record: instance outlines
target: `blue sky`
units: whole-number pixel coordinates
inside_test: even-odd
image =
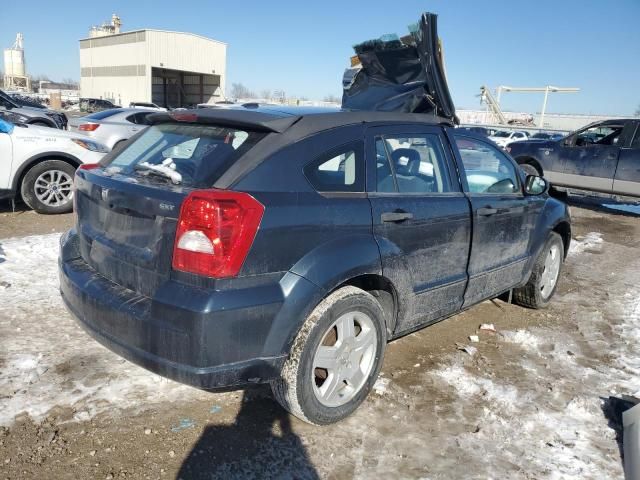
[[[79,39],[87,36],[88,28],[110,18],[114,12],[121,16],[124,30],[151,28],[193,32],[228,43],[228,83],[241,82],[254,91],[283,89],[288,94],[320,99],[328,94],[341,95],[341,77],[355,43],[387,33],[405,34],[407,24],[416,22],[423,10],[439,14],[439,33],[444,43],[449,83],[457,108],[475,108],[479,105],[478,93],[481,85],[542,86],[547,84],[581,88],[581,93],[551,95],[548,111],[572,113],[632,114],[640,104],[640,0],[597,1],[593,0],[537,0],[533,2],[459,0],[342,1],[326,0],[319,2],[247,0],[243,2],[138,0],[99,2],[70,0],[57,2],[35,0],[30,2],[4,2],[0,19],[0,47],[10,47],[18,30],[25,34],[27,68],[30,74],[47,74],[54,80],[79,77]],[[502,108],[512,110],[539,111],[542,101],[541,94],[511,94],[503,95]]]

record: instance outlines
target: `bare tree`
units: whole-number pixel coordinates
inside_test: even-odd
[[[37,74],[39,75],[32,76],[32,82],[36,83],[42,81],[51,81],[50,77],[47,76],[49,75],[43,74]]]
[[[267,89],[263,89],[260,93],[260,97],[264,99],[271,99],[271,90]]]
[[[78,87],[78,82],[75,80],[71,78],[63,78],[62,81],[62,83],[69,86]]]
[[[341,101],[341,99],[336,96],[332,94],[330,94],[326,96],[325,95],[324,100],[325,102],[338,103],[342,102]]]
[[[234,98],[256,98],[256,94],[241,83],[233,83],[231,89],[231,96]]]

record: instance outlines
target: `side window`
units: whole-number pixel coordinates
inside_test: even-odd
[[[364,151],[363,142],[357,141],[334,149],[324,154],[304,167],[304,174],[316,191],[323,192],[364,192]]]
[[[616,145],[623,130],[624,125],[597,125],[581,131],[577,133],[575,140],[575,146],[607,145],[609,146]]]
[[[456,144],[462,160],[470,193],[508,194],[520,192],[517,170],[512,162],[507,158],[495,147],[487,143],[468,137],[456,136]]]
[[[133,114],[128,116],[127,115],[126,120],[130,123],[137,124],[137,115],[135,114]]]
[[[376,168],[377,192],[420,193],[442,193],[451,191],[443,148],[438,136],[433,134],[414,134],[409,136],[395,135],[381,136],[376,138],[375,142],[376,152]]]
[[[148,125],[147,118],[149,114],[149,112],[143,112],[135,115],[136,119],[136,124],[143,125]]]

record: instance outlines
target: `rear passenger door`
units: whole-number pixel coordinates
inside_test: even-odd
[[[462,192],[452,164],[441,127],[411,126],[372,127],[367,130],[367,186],[372,209],[374,234],[380,250],[384,275],[392,281],[398,290],[400,308],[396,333],[410,330],[456,311],[461,307],[467,282],[466,270],[470,244],[471,228],[469,203]]]
[[[545,202],[544,196],[532,197],[524,196],[517,165],[499,149],[488,142],[453,132],[458,157],[463,186],[468,195],[473,210],[473,237],[468,269],[469,283],[465,297],[464,306],[470,306],[482,300],[496,296],[523,281],[529,253],[529,246],[534,223]]]

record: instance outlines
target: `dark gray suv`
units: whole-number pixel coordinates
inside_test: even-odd
[[[236,109],[206,109],[150,115],[151,126],[128,142],[122,150],[108,154],[100,164],[80,166],[76,175],[76,226],[61,239],[60,289],[67,307],[93,337],[122,356],[157,373],[205,389],[270,382],[276,399],[288,410],[307,422],[321,425],[337,421],[352,413],[370,392],[381,367],[387,342],[511,290],[515,303],[532,308],[546,307],[553,296],[571,237],[568,207],[547,195],[546,180],[525,174],[511,158],[484,137],[454,128],[449,119],[426,114],[302,110],[253,106]]]

